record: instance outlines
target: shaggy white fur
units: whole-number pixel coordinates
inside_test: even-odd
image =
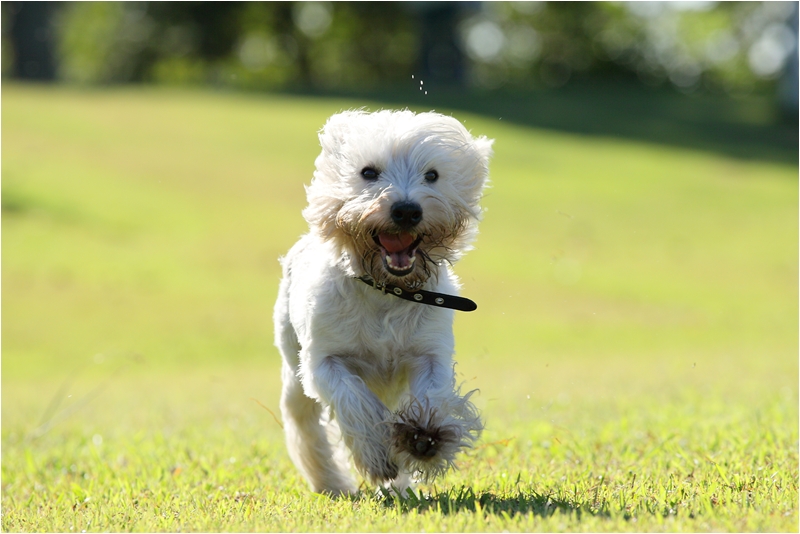
[[[483,424],[474,405],[458,389],[454,374],[453,311],[395,298],[363,283],[355,277],[368,276],[379,284],[391,284],[415,291],[422,289],[456,295],[460,284],[450,268],[473,241],[480,212],[479,202],[487,180],[492,140],[472,136],[456,119],[432,112],[416,114],[409,111],[349,111],[332,116],[318,135],[322,146],[312,182],[307,189],[308,205],[302,213],[311,227],[282,260],[283,274],[274,314],[276,344],[283,357],[281,407],[290,457],[315,491],[337,495],[357,492],[348,459],[367,480],[403,492],[414,480],[434,478],[452,466],[456,453],[476,441]]]

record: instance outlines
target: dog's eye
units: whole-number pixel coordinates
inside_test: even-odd
[[[371,167],[366,167],[361,171],[361,175],[364,179],[369,180],[375,180],[379,177],[379,172],[375,169]]]
[[[437,171],[435,170],[428,170],[424,175],[425,180],[429,182],[434,182],[438,179],[439,175]]]

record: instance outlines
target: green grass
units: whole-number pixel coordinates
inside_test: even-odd
[[[143,89],[86,90],[4,84],[2,108],[2,530],[11,531],[798,531],[798,165],[597,136],[550,132],[464,112],[455,113],[473,131],[497,139],[486,215],[476,247],[457,267],[467,296],[479,302],[478,311],[456,317],[458,369],[469,386],[477,388],[487,427],[479,446],[460,457],[460,468],[405,499],[376,499],[369,487],[359,499],[335,501],[310,493],[287,457],[278,420],[279,358],[271,339],[271,309],[280,275],[277,260],[306,228],[300,213],[318,149],[315,133],[330,114],[345,108],[382,104],[357,100]]]

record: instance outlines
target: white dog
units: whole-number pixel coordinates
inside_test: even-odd
[[[460,285],[449,267],[466,251],[475,235],[481,195],[487,180],[492,140],[473,137],[456,119],[432,112],[416,114],[409,111],[347,112],[333,115],[318,135],[322,148],[312,182],[307,189],[308,205],[303,212],[311,231],[300,239],[282,260],[283,276],[274,313],[276,344],[283,357],[281,407],[290,457],[315,491],[335,495],[356,493],[357,487],[349,468],[349,458],[369,481],[402,491],[417,479],[430,479],[451,467],[457,452],[475,442],[483,426],[469,393],[462,396],[454,378],[453,309],[472,310],[476,304],[455,295]]]

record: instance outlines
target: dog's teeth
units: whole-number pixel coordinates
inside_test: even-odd
[[[397,269],[398,270],[407,271],[412,269],[416,260],[416,256],[409,257],[409,263],[407,266],[400,268],[401,267],[396,267],[392,259],[392,254],[385,254],[385,262],[388,267]]]

